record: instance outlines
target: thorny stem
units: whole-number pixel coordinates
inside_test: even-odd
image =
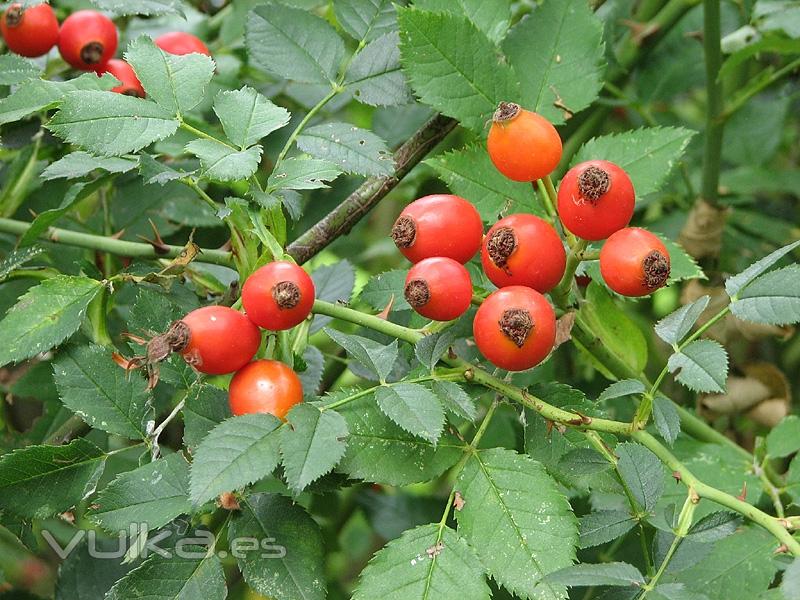
[[[705,61],[707,101],[705,138],[701,193],[704,200],[713,205],[717,205],[724,122],[721,117],[723,109],[722,86],[718,76],[722,61],[720,14],[720,0],[703,0],[704,10],[704,25],[703,38]]]

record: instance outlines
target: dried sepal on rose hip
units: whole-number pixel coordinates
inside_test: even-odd
[[[555,229],[547,222],[533,215],[527,214],[513,214],[502,219],[491,227],[484,238],[481,255],[482,264],[487,277],[498,287],[520,285],[532,288],[542,293],[547,292],[557,285],[565,272],[566,264],[566,254],[563,243]]]
[[[242,303],[248,317],[257,325],[265,329],[276,331],[289,329],[297,325],[307,318],[311,312],[315,297],[315,287],[312,279],[300,266],[288,261],[275,261],[260,268],[247,278],[242,289]]]
[[[479,249],[483,232],[483,225],[480,215],[474,205],[459,196],[447,194],[437,194],[423,197],[414,201],[403,210],[393,225],[391,237],[402,254],[413,263],[432,257],[447,257],[463,264],[472,259]]]
[[[555,311],[544,296],[531,288],[520,286],[509,286],[494,292],[486,298],[477,311],[473,325],[473,332],[476,344],[481,353],[486,359],[497,367],[511,371],[520,371],[532,368],[545,359],[555,345],[556,328]]]
[[[407,301],[416,312],[427,318],[438,321],[448,321],[458,318],[469,309],[472,297],[472,285],[469,273],[461,263],[447,257],[432,257],[419,262],[410,269],[405,282],[404,294]]]
[[[613,234],[602,247],[599,260],[601,274],[609,288],[621,295],[633,297],[648,295],[667,284],[670,273],[670,256],[663,242],[649,231],[639,228],[625,228]]]
[[[487,148],[491,161],[502,174],[515,181],[529,182],[544,178],[554,170],[560,161],[562,153],[562,143],[559,135],[555,128],[548,120],[537,113],[523,109],[517,103],[501,102],[493,116],[493,122],[487,138]]]
[[[118,34],[114,23],[106,16],[96,11],[90,10],[81,10],[71,14],[62,22],[58,43],[59,51],[63,59],[75,69],[90,71],[102,71],[108,62],[115,54],[118,43]]]
[[[11,51],[22,56],[33,58],[47,54],[59,40],[59,25],[56,17],[49,4],[44,3],[26,8],[22,4],[16,3],[8,7],[0,18],[0,32],[6,44]]]
[[[565,228],[580,238],[591,241],[604,239],[628,225],[634,213],[635,195],[633,184],[625,171],[614,163],[602,160],[593,160],[578,164],[567,172],[561,182],[558,192],[558,214]]]
[[[302,384],[296,373],[284,363],[274,360],[257,360],[248,364],[234,375],[229,386],[229,403],[232,413],[236,416],[255,413],[269,413],[283,421],[291,408],[303,400]]]

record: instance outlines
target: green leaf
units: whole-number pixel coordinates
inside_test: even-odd
[[[499,43],[505,36],[511,22],[511,4],[509,0],[416,0],[414,4],[421,9],[433,12],[447,12],[457,16],[465,16],[494,43]]]
[[[800,241],[797,241],[782,247],[756,262],[740,273],[727,279],[725,283],[725,288],[728,295],[732,298],[738,294],[757,278],[768,270],[782,258],[791,252],[800,245]]]
[[[641,381],[632,379],[625,379],[610,384],[601,394],[598,398],[598,402],[603,402],[612,399],[635,395],[643,394],[646,390],[645,386]]]
[[[145,439],[148,421],[154,419],[154,413],[145,379],[137,373],[129,374],[111,359],[111,351],[107,348],[95,345],[66,347],[53,364],[54,378],[62,403],[92,427],[131,439]]]
[[[400,383],[389,387],[385,386],[379,387],[375,394],[378,405],[383,412],[398,425],[408,432],[421,437],[435,444],[441,435],[444,425],[444,410],[436,395],[421,385],[412,383]]]
[[[349,303],[355,286],[355,271],[353,265],[346,260],[340,260],[334,264],[321,266],[313,271],[311,275],[316,291],[316,298],[322,300],[333,303]],[[313,333],[321,329],[333,319],[323,315],[315,315],[310,331]]]
[[[310,158],[296,158],[292,157],[282,161],[269,177],[267,187],[270,193],[283,189],[292,189],[299,190],[323,188],[328,187],[325,182],[334,180],[341,172],[337,166],[327,161]]]
[[[255,7],[248,15],[246,30],[246,46],[251,63],[265,71],[293,81],[311,83],[333,83],[345,52],[344,42],[327,22],[307,11],[277,4],[269,3]]]
[[[692,279],[706,279],[706,276],[694,258],[690,255],[676,242],[662,235],[657,233],[657,237],[659,237],[664,244],[670,257],[670,271],[668,285],[680,281]]]
[[[543,215],[541,208],[535,199],[530,183],[515,182],[502,175],[492,163],[483,144],[476,144],[461,149],[444,153],[426,160],[425,163],[434,168],[439,176],[448,186],[453,193],[468,199],[475,205],[485,222],[494,222],[499,216],[522,211]]]
[[[655,331],[660,338],[670,345],[677,345],[689,333],[701,315],[707,307],[711,296],[705,295],[693,302],[683,306],[658,322],[655,326]]]
[[[232,181],[248,179],[257,169],[260,161],[262,150],[261,146],[253,146],[245,150],[239,151],[219,141],[204,139],[197,139],[188,143],[185,148],[189,152],[193,153],[200,159],[203,170],[202,175],[207,178],[222,181]]]
[[[678,381],[693,391],[702,392],[724,392],[728,371],[728,358],[725,349],[716,341],[705,339],[693,341],[681,351],[670,356],[668,363],[668,368],[675,376]]]
[[[547,576],[546,581],[572,587],[612,586],[619,587],[641,587],[645,582],[641,573],[632,565],[620,562],[612,562],[601,564],[590,564],[586,563],[569,566]]]
[[[800,600],[800,559],[795,559],[784,571],[782,583],[780,588],[785,600]]]
[[[5,280],[9,274],[23,265],[39,256],[45,252],[44,248],[40,246],[30,246],[9,252],[0,263],[0,282]]]
[[[371,277],[360,294],[359,298],[377,310],[383,310],[391,303],[394,311],[411,310],[410,306],[405,299],[404,295],[405,279],[407,274],[407,270],[396,270],[388,271]]]
[[[670,446],[674,443],[680,431],[680,418],[676,408],[672,400],[663,396],[656,396],[653,402],[653,412],[654,424],[662,437]]]
[[[20,56],[13,54],[0,55],[0,85],[15,85],[31,79],[39,77],[41,70],[36,64],[29,60]]]
[[[413,101],[405,76],[402,72],[400,62],[399,33],[395,31],[383,35],[371,42],[355,56],[348,69],[345,82],[348,89],[352,89],[355,99],[365,104],[376,106],[390,106],[407,104]]]
[[[752,19],[760,31],[781,31],[793,39],[800,38],[800,8],[795,1],[779,0],[761,0],[754,5]]]
[[[650,595],[651,600],[710,600],[705,594],[687,590],[683,584],[675,583],[673,584],[662,584],[655,587]]]
[[[395,424],[378,409],[372,397],[365,397],[342,407],[339,411],[346,419],[349,431],[347,450],[338,468],[351,477],[388,485],[404,485],[431,480],[456,463],[462,454],[462,446],[452,434],[446,431],[435,447],[431,442],[408,433]]]
[[[393,0],[335,0],[333,5],[336,18],[339,24],[346,33],[356,40],[369,42],[395,29],[396,25],[396,14]]]
[[[180,179],[194,172],[188,172],[181,170],[177,170],[163,163],[158,161],[150,155],[144,153],[139,155],[139,174],[143,177],[145,184],[157,184],[163,186],[172,181]]]
[[[572,161],[572,165],[589,160],[600,159],[609,160],[624,169],[630,177],[639,198],[660,190],[668,176],[683,154],[694,132],[678,127],[653,127],[617,134],[613,134],[594,138],[582,146]]]
[[[538,112],[555,124],[561,123],[593,102],[602,87],[604,50],[603,39],[603,23],[584,0],[563,0],[558,2],[546,2],[540,5],[514,27],[503,44],[503,48],[512,66],[520,77],[522,103],[526,108]]]
[[[106,595],[104,600],[193,600],[200,598],[211,600],[225,600],[227,592],[223,568],[215,553],[206,554],[206,548],[184,546],[184,551],[191,549],[191,557],[173,556],[165,557],[155,553],[113,586]]]
[[[109,532],[127,531],[132,523],[146,523],[149,530],[158,529],[182,514],[188,514],[191,510],[189,499],[189,465],[181,453],[174,453],[166,457],[119,475],[104,489],[100,492],[87,513],[90,519]]]
[[[82,151],[76,151],[68,154],[50,164],[42,173],[40,177],[45,180],[61,178],[73,179],[85,176],[98,169],[113,173],[123,173],[138,167],[138,159],[134,157],[98,157]]]
[[[200,505],[224,492],[237,489],[259,480],[271,474],[279,463],[279,440],[278,429],[281,424],[280,420],[270,414],[249,414],[228,419],[217,426],[201,441],[192,463],[190,482],[190,497],[194,506]]]
[[[253,88],[246,86],[239,90],[231,91],[222,91],[216,96],[213,108],[221,123],[226,135],[231,142],[242,149],[246,148],[254,144],[274,131],[287,125],[290,119],[290,113],[284,108],[277,106]]]
[[[323,600],[326,596],[326,588],[324,568],[324,542],[318,526],[303,508],[282,496],[271,494],[256,494],[247,497],[231,523],[229,531],[229,539],[248,538],[269,541],[269,547],[249,547],[239,548],[243,556],[237,560],[246,582],[258,593],[279,600]]]
[[[571,450],[561,457],[558,462],[559,468],[569,472],[569,474],[578,477],[584,477],[610,470],[613,466],[604,456],[595,450],[581,447]]]
[[[158,48],[150,38],[141,36],[130,43],[124,55],[127,62],[132,66],[149,98],[159,105],[171,115],[182,115],[194,108],[204,99],[207,87],[214,73],[215,63],[211,58],[203,54],[195,53],[176,55],[165,52]]]
[[[91,0],[92,4],[101,10],[110,13],[115,16],[139,15],[150,16],[169,14],[173,14],[184,16],[184,12],[186,8],[186,4],[180,0],[137,0],[133,3],[128,0]]]
[[[580,548],[584,549],[604,544],[621,537],[636,525],[637,521],[627,512],[615,510],[599,510],[580,518]]]
[[[649,513],[653,511],[663,491],[664,483],[664,467],[656,455],[645,447],[636,443],[626,442],[617,445],[613,451],[619,458],[617,467],[622,478],[625,482],[639,505]]]
[[[455,415],[473,421],[477,418],[478,411],[474,399],[457,384],[453,382],[435,380],[432,385],[433,391],[442,403],[445,409]]]
[[[281,428],[280,441],[281,453],[287,480],[294,491],[299,493],[314,481],[331,471],[338,463],[346,452],[348,431],[346,420],[339,414],[332,410],[321,411],[318,407],[304,402],[294,406],[287,416],[288,426]]]
[[[390,175],[394,173],[394,162],[392,153],[381,138],[371,132],[346,123],[335,122],[318,125],[305,130],[297,139],[297,146],[306,153],[335,165],[344,172],[365,175]]]
[[[735,316],[746,321],[776,325],[785,325],[800,322],[800,266],[795,264],[762,275],[748,285],[745,289],[741,291],[730,305],[731,311]]]
[[[350,356],[356,360],[377,377],[381,382],[385,382],[391,372],[399,353],[397,339],[387,346],[370,339],[355,335],[349,335],[327,327],[324,332],[335,342],[346,350]]]
[[[119,539],[106,544],[98,535],[97,543],[92,549],[88,543],[81,543],[60,565],[56,585],[55,600],[96,600],[104,598],[107,591],[133,567],[128,564],[118,564],[120,562],[97,557],[94,549],[98,548],[102,551],[110,551],[113,546],[119,547]]]
[[[104,467],[106,455],[97,446],[86,440],[79,438],[65,446],[31,446],[0,456],[0,507],[23,517],[41,519],[66,511],[93,492]]]
[[[464,500],[464,507],[457,513],[458,531],[474,548],[494,579],[513,594],[545,600],[565,598],[563,587],[543,581],[546,575],[572,564],[578,539],[577,522],[566,499],[540,463],[509,450],[499,448],[485,451],[474,451],[457,481],[456,488]]]
[[[232,416],[230,409],[226,392],[210,385],[194,386],[187,398],[183,411],[184,429],[184,443],[190,451],[194,450],[211,430],[225,420]]]
[[[460,121],[463,126],[480,133],[500,101],[515,100],[519,95],[515,75],[509,66],[498,59],[496,48],[489,39],[464,17],[422,11],[415,8],[407,8],[398,10],[401,36],[401,52],[404,69],[422,102]]]
[[[414,345],[414,350],[415,356],[420,363],[428,369],[432,371],[440,359],[448,350],[452,346],[456,339],[456,334],[451,328],[444,331],[428,335]]]
[[[737,531],[742,522],[742,516],[737,514],[723,511],[719,511],[710,514],[702,518],[692,525],[687,534],[686,539],[690,541],[702,543],[712,543],[728,537]]]
[[[59,111],[47,126],[54,133],[69,142],[80,146],[96,154],[114,156],[135,152],[156,141],[172,135],[178,129],[178,122],[174,116],[154,102],[111,92],[99,91],[83,91],[69,93],[62,103]]]
[[[427,524],[405,532],[402,536],[390,542],[374,556],[362,573],[359,584],[353,596],[353,600],[372,600],[379,598],[386,600],[489,600],[491,594],[484,577],[484,569],[471,547],[450,528]]]
[[[23,360],[49,350],[69,337],[80,327],[89,304],[103,287],[101,282],[83,277],[59,275],[48,279],[36,286],[29,289],[6,314],[4,319],[0,322],[0,365]]]
[[[776,458],[780,458],[788,456],[800,450],[800,418],[796,415],[790,415],[783,418],[780,423],[771,430],[766,439],[767,451],[770,457]]]

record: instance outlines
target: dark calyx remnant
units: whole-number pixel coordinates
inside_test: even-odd
[[[644,282],[646,287],[650,289],[655,289],[659,288],[665,284],[670,274],[670,267],[669,260],[662,253],[657,250],[653,250],[643,259]]]
[[[521,108],[518,104],[509,102],[500,102],[496,110],[493,115],[493,121],[499,123],[505,122],[511,120],[517,116],[521,110]]]
[[[430,290],[426,281],[421,279],[415,279],[410,281],[409,281],[405,287],[404,294],[406,299],[411,306],[415,308],[419,308],[425,306],[430,300]]]
[[[96,41],[92,41],[83,46],[80,53],[81,60],[85,63],[91,65],[97,64],[101,61],[104,49],[104,47],[102,43]]]
[[[299,288],[296,284],[290,281],[283,281],[274,285],[272,289],[272,298],[280,309],[291,309],[295,307],[300,303],[301,295]]]
[[[191,334],[190,328],[182,321],[175,321],[170,327],[165,334],[153,338],[148,345],[148,355],[150,358],[151,352],[151,345],[162,352],[166,352],[161,347],[165,345],[168,347],[168,351],[155,360],[162,360],[168,356],[170,352],[181,352],[189,345]]]
[[[24,13],[24,8],[20,5],[12,5],[6,12],[5,18],[7,27],[16,27],[20,25],[22,21]]]
[[[396,221],[393,226],[391,233],[392,238],[398,248],[407,248],[414,244],[416,234],[416,226],[414,220],[407,216],[401,216]]]
[[[499,325],[501,330],[517,347],[521,348],[529,336],[534,327],[530,314],[527,310],[515,308],[504,311],[499,321]]]
[[[508,227],[502,227],[494,231],[487,242],[487,252],[492,261],[498,268],[505,269],[509,258],[513,253],[517,246],[516,236],[512,228]]]
[[[608,191],[611,183],[609,175],[605,170],[595,166],[590,166],[579,175],[577,183],[579,191],[582,197],[593,202],[596,201]]]

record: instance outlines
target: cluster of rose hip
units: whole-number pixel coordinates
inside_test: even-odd
[[[121,82],[110,91],[144,98],[145,92],[132,67],[123,60],[114,58],[118,44],[118,33],[113,21],[100,12],[89,10],[79,10],[67,17],[60,26],[52,8],[47,3],[25,8],[22,4],[16,3],[8,7],[0,18],[0,31],[8,48],[19,55],[33,58],[45,55],[57,44],[61,57],[75,69],[95,72],[99,75],[108,72]],[[156,38],[155,44],[164,51],[176,55],[198,53],[210,56],[210,51],[202,41],[193,35],[182,32],[168,32]]]
[[[426,318],[446,322],[465,314],[474,298],[470,274],[464,266],[480,249],[483,269],[489,280],[499,289],[480,302],[473,324],[475,343],[485,358],[500,368],[513,371],[526,370],[540,363],[551,351],[555,342],[555,311],[544,295],[559,285],[571,285],[572,281],[564,282],[567,260],[564,243],[553,225],[532,214],[512,214],[497,221],[484,236],[482,219],[473,204],[456,195],[431,195],[414,201],[403,210],[393,226],[392,237],[398,248],[414,265],[407,274],[404,295],[411,307]],[[586,242],[607,239],[600,252],[600,271],[609,288],[624,296],[647,296],[667,282],[670,270],[669,254],[660,239],[642,228],[627,228],[634,212],[635,194],[631,180],[622,168],[608,161],[594,160],[575,165],[562,179],[557,196],[557,212],[564,229]],[[560,138],[552,124],[542,116],[510,103],[502,103],[496,112],[486,145],[491,159],[499,171],[516,182],[532,182],[547,177],[558,165],[563,150]]]

